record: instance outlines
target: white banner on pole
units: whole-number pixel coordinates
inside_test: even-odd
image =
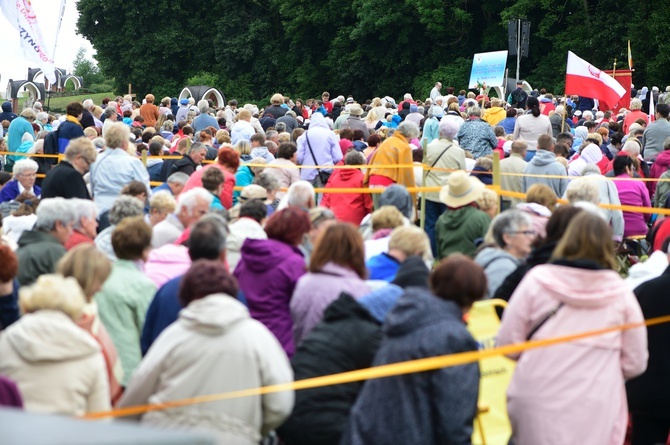
[[[35,12],[31,4],[30,0],[0,0],[0,10],[13,27],[19,32],[22,49],[27,57],[36,61],[39,65],[45,77],[52,85],[56,82],[54,61],[52,56],[44,41]]]

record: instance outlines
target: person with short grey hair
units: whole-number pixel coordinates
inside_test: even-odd
[[[152,237],[152,248],[158,248],[166,244],[174,243],[183,233],[190,226],[201,217],[208,213],[213,199],[213,195],[202,187],[197,187],[180,194],[177,207],[174,213],[169,215],[162,221],[154,226]]]
[[[209,127],[214,127],[215,129],[219,129],[219,125],[217,119],[213,116],[209,114],[210,109],[209,102],[203,98],[202,100],[198,101],[197,106],[200,112],[200,113],[193,121],[191,125],[195,132],[197,138],[200,132],[201,131]]]
[[[108,106],[104,111],[103,115],[104,119],[103,125],[101,133],[103,138],[106,136],[107,130],[112,123],[117,122],[118,115],[116,107],[112,106]]]
[[[154,193],[162,191],[166,191],[172,194],[175,198],[179,196],[188,180],[190,176],[185,173],[179,172],[175,172],[170,175],[164,183],[154,189]]]
[[[314,186],[307,181],[301,180],[291,184],[279,208],[292,207],[299,207],[303,209],[308,210],[316,206]]]
[[[64,245],[67,251],[80,244],[89,243],[94,243],[97,233],[98,222],[97,219],[97,208],[91,200],[85,199],[73,198],[70,201],[77,215],[77,219],[73,227],[73,232]]]
[[[21,286],[31,285],[41,274],[54,273],[57,262],[66,252],[64,245],[72,234],[73,226],[77,221],[77,213],[72,202],[63,198],[52,198],[42,200],[38,206],[36,212],[37,220],[32,230],[23,232],[18,241],[17,255],[19,264],[19,272],[17,278]]]
[[[207,146],[199,142],[196,142],[191,145],[184,156],[172,165],[172,172],[181,172],[186,174],[189,176],[194,173],[198,166],[202,165],[202,161],[206,159],[207,151]]]
[[[532,243],[538,234],[532,228],[532,220],[530,215],[518,209],[512,209],[503,212],[495,217],[491,223],[485,242],[490,240],[491,244],[480,251],[475,258],[475,262],[481,265],[487,277],[488,285],[488,293],[487,298],[491,298],[508,275],[515,271],[522,260],[526,258],[531,251]]]
[[[120,195],[114,202],[109,210],[108,215],[110,225],[103,230],[96,236],[94,241],[97,248],[107,256],[111,260],[115,262],[117,258],[114,252],[111,240],[112,234],[116,226],[125,218],[136,216],[140,216],[144,214],[144,207],[141,201],[134,197],[127,195]]]
[[[475,106],[467,108],[467,115],[470,117],[461,126],[457,135],[458,141],[461,147],[465,150],[471,152],[474,159],[492,154],[492,150],[497,146],[498,141],[492,128],[489,124],[481,119],[481,109]]]

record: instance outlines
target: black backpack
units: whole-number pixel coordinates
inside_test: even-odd
[[[43,150],[44,154],[55,155],[59,155],[59,146],[58,142],[59,136],[59,130],[55,130],[48,133],[44,140]],[[47,158],[52,165],[57,163],[57,158]]]

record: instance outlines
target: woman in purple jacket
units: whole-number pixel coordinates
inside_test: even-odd
[[[289,306],[298,279],[305,274],[305,259],[297,246],[301,244],[304,235],[309,232],[311,227],[308,214],[303,209],[289,207],[273,214],[268,221],[265,228],[268,239],[247,239],[241,247],[241,258],[233,274],[238,279],[240,290],[246,300],[251,316],[262,323],[276,336],[290,358],[294,353],[293,326]]]
[[[628,156],[618,156],[614,158],[613,168],[616,178],[621,178],[622,180],[614,180],[619,196],[622,205],[646,207],[651,207],[651,204],[648,190],[643,182],[630,180],[635,170],[632,159]],[[648,229],[647,222],[649,214],[635,212],[623,211],[624,223],[624,237],[639,236],[647,235]]]
[[[368,294],[372,291],[365,282],[367,271],[365,263],[364,242],[356,227],[348,223],[336,223],[327,227],[317,240],[309,265],[309,272],[299,280],[290,303],[290,307],[294,322],[294,337],[296,346],[300,345],[309,332],[322,320],[326,308],[344,292],[357,299]]]

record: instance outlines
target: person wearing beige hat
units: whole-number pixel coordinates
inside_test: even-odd
[[[476,248],[474,243],[477,239],[482,238],[486,235],[491,219],[486,213],[479,209],[476,200],[482,195],[485,185],[475,177],[470,176],[464,171],[457,171],[450,174],[447,183],[440,192],[440,199],[447,207],[446,211],[441,215],[436,224],[437,260],[442,259],[453,253],[461,253],[474,258]]]
[[[346,119],[342,124],[340,128],[342,129],[361,130],[364,135],[364,142],[369,138],[369,131],[367,125],[361,117],[364,111],[360,105],[356,103],[352,103],[354,104],[349,105],[349,115]]]

